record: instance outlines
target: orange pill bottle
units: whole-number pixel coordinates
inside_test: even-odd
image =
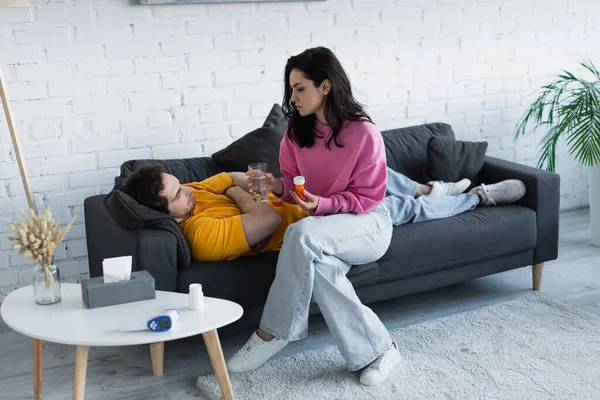
[[[293,182],[295,186],[295,191],[298,196],[303,200],[305,200],[305,197],[303,193],[304,189],[305,179],[303,176],[298,176],[294,177]]]

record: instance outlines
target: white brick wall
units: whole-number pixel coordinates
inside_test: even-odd
[[[586,55],[600,63],[600,4],[591,0],[333,0],[299,3],[192,4],[168,6],[141,6],[125,0],[67,0],[59,2],[35,2],[31,9],[0,9],[0,64],[9,82],[8,87],[37,203],[49,207],[64,222],[77,215],[76,224],[57,254],[57,262],[66,278],[77,279],[87,272],[83,200],[110,187],[121,163],[130,159],[191,157],[211,154],[259,125],[273,103],[282,101],[282,70],[287,57],[312,46],[325,45],[334,49],[349,73],[357,95],[382,130],[430,121],[451,122],[459,139],[488,141],[491,155],[534,165],[537,157],[537,138],[512,141],[513,128],[535,91],[560,69],[575,69],[578,60]],[[29,283],[31,263],[9,250],[6,224],[27,206],[4,116],[0,114],[0,299],[12,289]],[[562,209],[587,205],[587,174],[561,147]]]

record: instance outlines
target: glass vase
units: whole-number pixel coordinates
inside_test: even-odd
[[[41,305],[45,305],[57,303],[61,300],[61,292],[59,272],[55,265],[45,268],[38,264],[33,271],[33,281],[35,296],[35,302]]]

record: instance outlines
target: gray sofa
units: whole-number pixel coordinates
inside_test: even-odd
[[[348,274],[360,298],[365,304],[449,285],[471,279],[526,266],[534,266],[534,289],[539,288],[542,263],[557,258],[559,211],[559,178],[557,174],[487,156],[477,181],[492,183],[511,178],[521,179],[527,187],[527,195],[516,204],[479,208],[451,218],[395,227],[391,244],[386,254],[377,262],[354,266]],[[133,255],[134,270],[146,269],[154,276],[157,289],[187,293],[189,283],[201,282],[206,295],[233,300],[243,306],[246,315],[230,329],[238,329],[247,324],[254,326],[257,322],[274,276],[278,253],[272,252],[225,262],[187,262],[181,251],[181,237],[156,225],[137,225],[138,229],[129,229],[109,215],[104,203],[105,194],[85,199],[85,216],[90,276],[100,276],[102,260],[107,257]],[[385,142],[389,167],[420,181],[427,162],[427,142],[432,136],[455,137],[448,124],[436,123],[381,132]],[[200,181],[223,170],[211,157],[159,161],[182,182]],[[123,164],[122,172],[132,171],[150,160],[133,160]]]

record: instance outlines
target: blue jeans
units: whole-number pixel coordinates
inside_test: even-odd
[[[409,178],[393,170],[388,167],[388,178],[386,196],[383,203],[387,205],[394,226],[411,222],[414,223],[449,217],[460,214],[473,209],[479,204],[479,199],[476,194],[466,193],[453,196],[434,197],[426,196],[421,196],[415,199],[414,196],[417,189],[417,182],[413,181]]]
[[[275,278],[270,289],[259,327],[278,338],[290,341],[298,340],[307,336],[308,328],[309,307],[311,300],[317,303],[349,370],[356,371],[370,364],[391,346],[392,340],[388,331],[373,311],[361,303],[351,283],[346,276],[352,265],[364,264],[378,260],[387,250],[391,241],[392,226],[387,207],[382,203],[376,210],[362,215],[340,214],[322,217],[308,217],[288,226],[278,260]]]

